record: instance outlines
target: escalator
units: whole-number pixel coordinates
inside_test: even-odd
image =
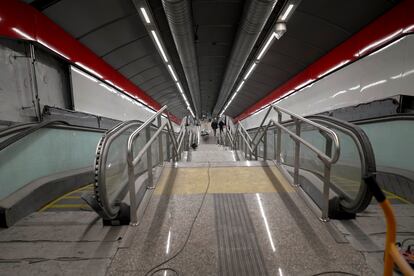
[[[92,183],[94,178],[93,169],[93,163],[98,142],[106,130],[97,128],[77,126],[63,120],[52,120],[39,123],[19,124],[1,130],[0,137],[0,226],[9,227],[25,216],[42,208],[49,203],[66,194]]]
[[[365,132],[371,143],[376,157],[377,172],[376,177],[379,184],[383,191],[393,204],[414,204],[414,158],[414,149],[412,146],[412,138],[414,134],[414,114],[396,114],[377,118],[354,121],[353,123],[359,126]]]
[[[372,200],[372,195],[364,181],[365,177],[376,173],[375,155],[369,139],[363,130],[357,125],[327,116],[317,115],[304,118],[334,131],[339,140],[340,147],[338,160],[329,167],[329,218],[355,218],[355,214],[364,211]],[[299,153],[299,177],[298,184],[311,200],[319,209],[323,209],[324,199],[324,181],[327,177],[325,163],[314,152],[303,146]],[[305,121],[300,124],[299,133],[296,129],[297,125],[294,120],[284,120],[283,125],[293,133],[297,132],[306,141],[328,156],[333,156],[333,146],[329,138],[317,128]],[[291,176],[293,181],[295,161],[295,142],[289,133],[282,132],[280,136],[281,141],[280,166],[287,174]],[[257,148],[257,156],[263,159],[276,160],[277,127],[269,127],[261,140]],[[263,129],[251,129],[247,131],[254,137],[262,137],[255,133]]]

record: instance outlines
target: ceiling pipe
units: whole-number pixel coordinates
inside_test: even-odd
[[[249,5],[244,15],[233,46],[231,55],[220,90],[219,96],[214,109],[213,114],[218,114],[224,105],[228,97],[254,46],[268,19],[272,12],[278,0],[254,0],[246,2],[250,4]]]
[[[196,115],[200,117],[201,105],[197,59],[194,43],[194,33],[190,5],[188,0],[162,0],[162,2],[164,9],[180,60],[182,64],[190,93],[195,109]]]

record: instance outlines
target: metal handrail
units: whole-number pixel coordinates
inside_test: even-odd
[[[127,144],[127,154],[128,176],[128,183],[130,198],[130,225],[137,225],[138,221],[136,211],[138,207],[136,196],[135,185],[136,178],[134,171],[135,167],[143,157],[146,152],[147,156],[147,166],[148,176],[147,189],[154,189],[152,170],[153,166],[152,161],[151,145],[157,140],[159,141],[159,152],[160,162],[162,163],[164,158],[163,155],[162,141],[159,137],[162,131],[166,128],[173,145],[174,154],[173,160],[179,160],[180,156],[182,143],[186,134],[187,133],[181,134],[182,132],[186,132],[187,130],[181,126],[179,137],[181,140],[179,144],[176,138],[168,115],[168,121],[163,123],[161,121],[163,112],[168,108],[165,104],[159,111],[154,114],[144,123],[139,127],[129,136]],[[139,136],[144,129],[145,131],[146,139],[146,143],[135,158],[133,155],[133,145],[135,141]],[[156,131],[151,138],[150,128],[149,128],[154,120],[158,120],[158,126]]]
[[[33,125],[28,128],[26,128],[20,132],[6,139],[0,143],[0,151],[4,149],[10,145],[16,142],[34,132],[45,127],[47,127],[51,125],[58,124],[71,125],[67,122],[62,120],[54,120],[50,121],[47,121]]]
[[[317,155],[317,157],[324,163],[324,178],[323,193],[322,212],[321,221],[328,221],[330,180],[330,176],[331,166],[339,159],[340,149],[339,139],[336,133],[328,128],[303,117],[275,105],[270,105],[254,137],[249,141],[243,134],[242,130],[247,134],[249,133],[240,122],[239,125],[240,127],[238,132],[244,141],[245,144],[249,151],[250,159],[254,153],[256,159],[258,158],[257,149],[260,143],[265,136],[269,127],[274,126],[278,129],[277,137],[276,160],[278,164],[281,164],[280,156],[281,154],[281,132],[283,131],[287,133],[295,142],[294,171],[294,185],[299,187],[299,171],[300,145],[302,144]],[[300,138],[301,126],[304,123],[313,126],[326,138],[325,153],[321,151],[316,147],[301,137]],[[296,127],[295,132],[291,131],[282,124],[282,115],[284,114],[289,115],[294,122]],[[263,127],[272,110],[276,111],[278,115],[278,120],[270,119],[264,128]],[[261,136],[257,139],[260,131],[263,130]],[[246,157],[247,155],[247,151],[245,151]]]

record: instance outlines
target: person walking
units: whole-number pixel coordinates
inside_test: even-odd
[[[214,136],[216,136],[216,132],[218,127],[217,120],[215,119],[214,118],[211,124],[212,130],[213,128]]]
[[[225,125],[224,121],[222,120],[220,120],[219,125],[218,123],[220,131],[220,135],[222,135],[223,129]]]

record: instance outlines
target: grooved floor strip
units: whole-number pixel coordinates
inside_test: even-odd
[[[248,212],[246,201],[242,194],[214,194],[214,202],[216,226],[216,232],[218,244],[218,250],[219,262],[218,266],[219,275],[268,275],[263,256],[256,235],[252,221]]]

